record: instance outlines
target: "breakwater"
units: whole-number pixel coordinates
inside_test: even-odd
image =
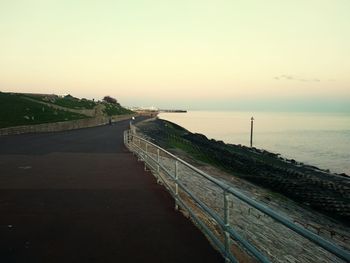
[[[143,133],[156,141],[161,146],[167,149],[178,149],[199,161],[218,167],[238,177],[283,195],[297,202],[302,206],[312,208],[338,220],[345,222],[350,222],[350,180],[348,176],[335,174],[310,166],[304,165],[294,160],[285,160],[278,155],[270,152],[238,145],[226,144],[221,141],[209,140],[205,135],[192,133],[178,125],[170,122],[158,119],[150,122],[145,122],[139,125]]]

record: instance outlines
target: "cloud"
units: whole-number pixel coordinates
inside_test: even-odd
[[[317,78],[307,78],[301,77],[294,75],[287,74],[284,74],[274,77],[275,80],[283,80],[292,81],[309,82],[321,82],[321,79]],[[331,81],[335,81],[333,78]],[[329,79],[328,81],[330,81]]]

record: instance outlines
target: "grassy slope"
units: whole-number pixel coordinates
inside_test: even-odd
[[[61,97],[56,97],[53,99],[49,101],[44,99],[44,97],[25,95],[25,96],[30,98],[33,99],[44,102],[47,102],[60,106],[73,109],[92,109],[98,104],[95,102],[90,100],[84,99],[80,99],[67,95],[69,96]]]
[[[125,114],[129,114],[133,113],[132,111],[127,109],[123,107],[119,104],[104,103],[105,107],[106,107],[104,111],[108,116],[117,115]]]
[[[56,110],[49,107],[45,105],[33,102],[25,99],[21,97],[21,95],[16,94],[4,93],[0,92],[0,128],[23,125],[28,125],[44,123],[54,122],[87,118],[87,116],[80,114],[73,113],[61,110]],[[25,118],[26,115],[29,118]]]

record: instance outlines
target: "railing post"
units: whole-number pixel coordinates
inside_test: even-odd
[[[178,208],[178,162],[176,159],[175,164],[175,210],[178,210],[179,206]]]
[[[129,130],[125,131],[124,136],[124,143],[127,147],[129,143],[128,138],[128,131]]]
[[[127,139],[128,145],[130,148],[133,154],[134,156],[135,154],[133,147],[133,141],[132,137],[130,133],[130,130],[128,130],[127,135]]]
[[[148,145],[146,141],[145,143],[145,158],[144,156],[145,160],[147,158],[148,160]],[[147,169],[146,160],[144,163],[144,170],[147,171]]]
[[[160,152],[158,148],[157,149],[157,183],[161,182],[160,181],[159,179],[160,173]]]
[[[128,138],[131,148],[132,146],[132,151],[134,156],[137,156],[136,147],[135,148],[136,144],[136,141],[133,134],[131,133],[131,129],[128,133]]]
[[[229,195],[227,191],[225,189],[224,191],[224,217],[225,229],[224,233],[225,239],[225,262],[230,262],[229,256],[231,252],[230,249],[230,235],[228,231],[227,231],[230,225],[229,222]]]
[[[137,147],[135,147],[136,153],[138,157],[138,161],[142,161],[142,151],[138,148],[141,148],[141,142],[140,138],[137,138],[138,142],[137,145],[135,142],[135,146],[139,146]]]

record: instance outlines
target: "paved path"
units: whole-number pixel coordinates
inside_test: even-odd
[[[166,191],[161,186],[156,184],[152,175],[148,172],[144,172],[142,164],[123,147],[122,134],[128,124],[126,120],[111,126],[107,126],[48,134],[35,134],[0,137],[0,262],[126,262],[223,262],[221,256],[212,248],[207,240],[191,222],[173,209],[174,202]]]

